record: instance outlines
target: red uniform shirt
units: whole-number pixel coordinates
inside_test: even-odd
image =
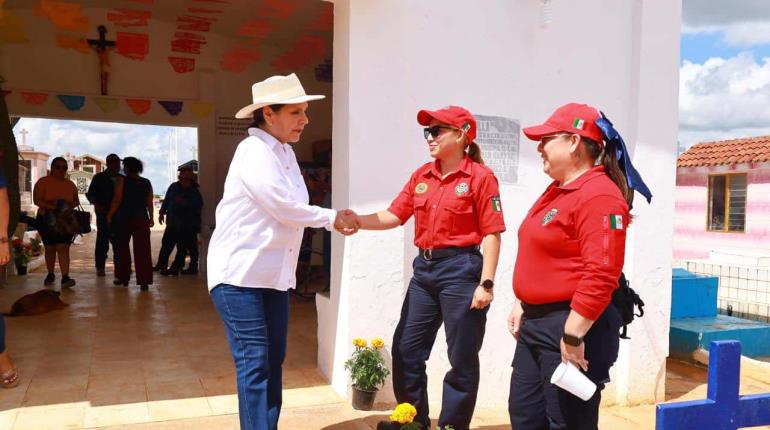
[[[562,188],[552,183],[530,210],[521,225],[518,233],[519,245],[513,280],[514,294],[527,304],[542,304],[571,300],[571,308],[588,319],[596,320],[610,302],[613,290],[618,287],[618,280],[624,261],[626,230],[629,220],[628,206],[618,188],[605,173],[603,166],[593,168]]]
[[[480,244],[485,235],[506,231],[500,202],[498,182],[491,169],[465,156],[458,170],[442,180],[438,160],[419,167],[387,210],[401,219],[402,226],[414,213],[415,219],[415,234],[414,243],[417,247],[427,249],[436,249],[448,247],[466,247]]]

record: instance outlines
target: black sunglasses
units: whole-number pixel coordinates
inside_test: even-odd
[[[431,136],[435,139],[439,136],[441,129],[460,130],[454,127],[441,125],[436,125],[434,126],[423,128],[424,136],[426,140]]]

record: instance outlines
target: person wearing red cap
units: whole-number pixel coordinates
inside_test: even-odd
[[[516,430],[573,429],[596,429],[602,388],[609,380],[609,370],[617,358],[621,317],[611,300],[623,266],[626,232],[629,222],[629,208],[633,194],[619,165],[614,148],[605,148],[605,137],[596,122],[602,117],[598,110],[585,104],[570,103],[559,108],[541,125],[524,128],[523,132],[530,139],[539,142],[538,151],[542,156],[545,173],[554,180],[528,212],[518,231],[518,250],[512,285],[517,299],[509,318],[509,329],[517,341],[510,389],[509,410],[512,427]],[[585,401],[550,383],[551,376],[561,361],[577,365],[599,388],[592,398]]]
[[[436,111],[421,110],[417,117],[418,123],[425,126],[424,133],[431,156],[436,159],[418,168],[388,209],[377,213],[358,217],[358,225],[361,229],[382,230],[404,225],[411,216],[415,216],[415,244],[420,250],[413,264],[413,275],[408,288],[393,341],[393,382],[396,400],[413,404],[418,411],[414,421],[430,429],[427,389],[426,362],[442,322],[445,327],[451,369],[444,379],[442,407],[438,423],[440,427],[451,426],[456,430],[467,430],[475,407],[480,371],[478,355],[484,336],[487,310],[493,298],[493,288],[500,247],[500,233],[505,230],[497,180],[492,170],[483,164],[479,147],[474,141],[476,134],[476,121],[472,114],[462,107],[450,106]],[[381,422],[377,429],[401,428],[397,423]]]

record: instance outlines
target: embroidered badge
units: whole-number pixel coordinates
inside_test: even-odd
[[[584,128],[585,122],[583,119],[579,118],[575,118],[573,121],[573,125],[572,123],[573,128],[582,130]]]
[[[467,183],[459,183],[455,188],[455,195],[460,196],[468,193],[469,189],[469,187]]]
[[[554,209],[549,210],[543,218],[542,222],[542,226],[544,226],[550,222],[554,219],[558,212],[557,208],[552,208]]]
[[[623,220],[623,216],[621,215],[610,215],[609,218],[609,226],[611,230],[623,230],[624,228]]]
[[[499,196],[495,196],[491,198],[492,206],[493,210],[496,212],[501,212],[502,210],[501,204]]]
[[[428,190],[428,186],[426,183],[420,182],[422,183],[418,183],[415,188],[415,193],[420,194],[424,193]]]

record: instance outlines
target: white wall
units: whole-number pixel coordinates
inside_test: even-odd
[[[624,341],[621,357],[613,372],[615,381],[605,397],[611,402],[632,403],[662,400],[667,352],[677,110],[680,3],[663,0],[620,2],[611,0],[553,1],[553,23],[543,27],[540,2],[528,0],[491,0],[475,3],[459,0],[426,0],[419,2],[368,0],[340,0],[335,2],[334,206],[367,212],[386,208],[415,168],[429,159],[415,116],[418,108],[460,104],[475,113],[517,118],[526,126],[543,120],[555,107],[572,100],[598,105],[624,134],[638,167],[657,196],[650,208],[639,197],[634,224],[629,231],[626,271],[648,305],[645,318],[631,326],[632,341]],[[368,232],[336,241],[332,295],[317,299],[319,315],[319,365],[341,394],[347,391],[348,379],[341,365],[351,352],[351,338],[382,336],[390,344],[415,255],[411,223],[404,228],[386,232]],[[535,145],[522,137],[518,185],[503,186],[501,192],[508,231],[504,235],[495,301],[488,315],[487,332],[481,358],[483,371],[478,405],[505,406],[514,342],[505,329],[505,319],[512,303],[511,281],[517,246],[516,231],[523,216],[550,180],[542,172]],[[448,368],[444,333],[439,335],[429,363],[430,399],[438,402],[442,377]],[[389,386],[379,394],[380,401],[393,399]]]

